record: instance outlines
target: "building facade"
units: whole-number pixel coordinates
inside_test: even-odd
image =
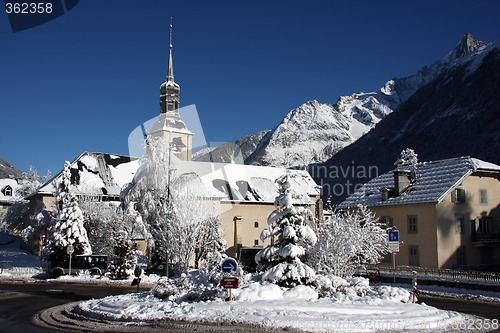
[[[344,209],[351,209],[360,204],[368,206],[387,227],[395,227],[400,233],[400,252],[396,254],[396,265],[435,268],[450,268],[492,270],[500,270],[500,166],[469,157],[461,157],[431,162],[418,163],[415,167],[401,167],[380,176],[367,183],[338,206]],[[384,264],[393,264],[388,256]]]

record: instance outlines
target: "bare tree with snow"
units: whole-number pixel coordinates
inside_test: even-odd
[[[286,287],[290,287],[302,284],[310,284],[314,282],[315,275],[315,271],[301,260],[306,254],[306,250],[316,243],[316,236],[310,225],[313,220],[312,212],[306,207],[293,207],[292,200],[290,177],[288,173],[276,180],[279,186],[279,194],[275,201],[276,210],[273,211],[268,218],[268,228],[263,230],[260,237],[262,241],[271,238],[275,240],[270,245],[258,252],[255,258],[257,265],[257,269],[262,272],[262,279]]]
[[[331,274],[342,277],[348,277],[353,275],[357,269],[365,267],[365,265],[378,263],[387,252],[388,254],[387,234],[373,212],[364,206],[359,206],[357,210],[353,212],[333,212],[332,218],[326,221],[322,221],[318,224],[316,233],[318,237],[318,241],[308,257],[308,263],[314,267],[316,271],[326,275]]]
[[[66,249],[69,244],[74,245],[74,254],[92,254],[92,250],[88,238],[86,229],[84,227],[84,218],[83,213],[79,206],[77,197],[74,193],[70,192],[71,178],[70,163],[66,161],[64,167],[61,178],[55,183],[56,195],[56,211],[47,235],[44,255],[51,261],[63,261],[65,257]]]
[[[196,181],[190,180],[180,176],[172,182],[170,192],[170,199],[166,204],[166,210],[161,214],[151,227],[151,232],[155,240],[156,248],[163,253],[163,257],[168,257],[171,262],[175,263],[181,272],[187,271],[190,263],[194,260],[195,266],[199,266],[200,261],[206,258],[210,252],[221,252],[225,250],[225,243],[220,225],[219,212],[216,205],[212,202],[204,199],[203,190]]]
[[[175,176],[171,171],[176,168],[176,159],[169,150],[168,143],[161,139],[150,138],[145,156],[141,160],[141,166],[133,182],[123,192],[127,207],[133,206],[139,213],[147,228],[150,239],[149,246],[153,248],[160,260],[176,263],[180,271],[186,271],[193,259],[196,264],[207,256],[208,251],[224,251],[225,245],[220,227],[219,212],[214,202],[204,199],[208,197],[199,178],[188,175]]]

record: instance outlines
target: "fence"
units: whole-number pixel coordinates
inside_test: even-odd
[[[439,281],[454,282],[479,284],[492,285],[496,285],[500,286],[500,273],[488,272],[472,271],[450,270],[446,269],[442,270],[438,269],[432,269],[416,267],[410,267],[400,266],[395,269],[390,267],[380,266],[375,266],[367,268],[370,271],[377,271],[380,276],[412,279],[413,272],[416,272],[419,279]]]

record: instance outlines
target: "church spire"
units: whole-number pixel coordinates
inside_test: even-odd
[[[169,54],[168,70],[167,75],[167,82],[174,82],[173,62],[172,51],[173,46],[172,41],[173,30],[172,17],[170,19],[170,35]]]
[[[172,39],[172,30],[173,32],[172,17],[170,20],[170,33],[169,54],[168,67],[166,81],[161,85],[160,90],[160,114],[167,114],[172,117],[179,117],[179,100],[180,86],[174,81],[173,62],[172,50],[173,46]]]

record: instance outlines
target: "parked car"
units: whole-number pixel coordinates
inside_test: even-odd
[[[103,255],[77,255],[72,258],[71,263],[71,274],[74,275],[87,271],[93,275],[102,275],[106,273],[108,269],[109,265],[108,261],[107,256]],[[48,272],[55,277],[58,277],[69,273],[69,260],[64,262],[50,262],[48,266]]]
[[[144,274],[150,276],[148,275],[154,274],[160,276],[167,276],[167,264],[164,262],[160,262],[144,270]],[[169,263],[168,268],[168,277],[170,277],[174,276],[174,265]]]

